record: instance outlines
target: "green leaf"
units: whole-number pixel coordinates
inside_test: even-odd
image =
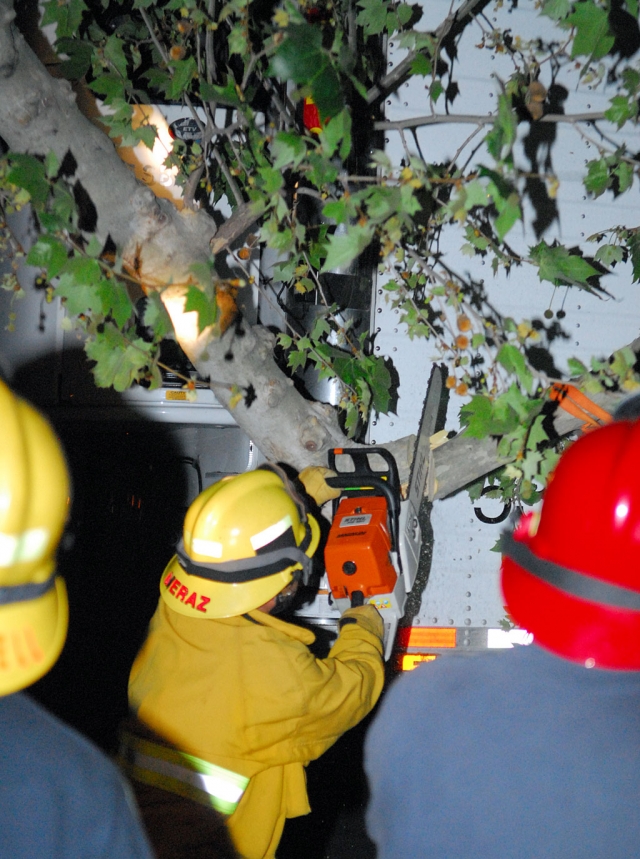
[[[595,0],[582,0],[574,5],[573,12],[565,18],[564,23],[576,29],[571,52],[572,59],[581,56],[587,56],[591,60],[596,60],[605,56],[612,48],[615,40],[609,29],[608,15],[606,10],[596,5]]]
[[[410,21],[413,15],[414,11],[414,6],[407,3],[401,3],[396,7],[395,12],[401,25],[404,26]]]
[[[152,329],[156,340],[162,340],[173,328],[169,315],[158,293],[152,292],[146,296],[143,318],[143,325]]]
[[[96,362],[92,370],[96,385],[103,388],[112,387],[119,392],[126,390],[135,382],[150,364],[150,353],[153,346],[139,338],[129,342],[115,326],[106,324],[102,334],[96,334],[94,339],[89,339],[84,346],[88,358]]]
[[[467,211],[471,210],[473,207],[478,206],[486,207],[490,202],[489,194],[485,185],[476,179],[464,185],[465,199],[464,206]]]
[[[497,355],[498,362],[504,367],[507,372],[515,375],[526,392],[530,391],[533,380],[532,374],[521,351],[513,344],[507,343],[502,346]]]
[[[512,409],[521,421],[527,421],[531,412],[537,405],[537,401],[532,401],[526,394],[522,392],[517,384],[513,383],[509,387],[496,401],[496,405],[502,407],[506,405]]]
[[[119,98],[124,99],[125,95],[124,82],[118,75],[111,73],[106,73],[99,76],[89,83],[89,87],[95,92],[106,97],[108,101],[115,98]]]
[[[50,150],[45,157],[44,165],[46,177],[49,179],[54,179],[57,175],[60,167],[60,163],[58,157],[54,151]]]
[[[320,138],[322,150],[327,158],[332,158],[337,151],[340,159],[343,161],[348,157],[351,151],[352,142],[351,133],[351,114],[347,109],[343,109],[331,118],[329,122],[325,124],[320,134]]]
[[[499,215],[494,224],[497,236],[502,241],[517,221],[522,219],[522,212],[518,195],[514,191],[504,203]]]
[[[422,209],[422,205],[416,196],[414,187],[407,183],[400,186],[400,202],[399,211],[410,216],[412,216]]]
[[[321,188],[334,182],[337,178],[339,174],[339,170],[335,163],[331,160],[312,152],[308,156],[308,161],[309,167],[308,178],[317,188]]]
[[[271,167],[264,167],[257,170],[260,181],[260,186],[266,194],[271,195],[277,194],[283,186],[284,182],[284,178],[281,170]]]
[[[277,336],[278,345],[284,349],[288,349],[292,346],[293,339],[291,336],[280,332]]]
[[[91,237],[85,249],[85,253],[90,257],[96,258],[100,257],[104,244],[94,233]]]
[[[328,202],[322,209],[322,213],[325,218],[333,220],[338,224],[346,223],[349,219],[355,217],[356,210],[351,197],[342,196],[340,199]]]
[[[322,49],[322,36],[320,28],[306,23],[290,25],[285,32],[286,36],[271,59],[270,72],[284,80],[291,80],[300,84],[307,84],[318,71],[318,66],[327,61]]]
[[[56,24],[56,34],[58,38],[71,37],[75,35],[81,22],[83,13],[87,8],[86,4],[81,0],[68,0],[64,3],[60,3],[59,0],[48,0],[44,4],[44,13],[41,22],[42,27],[52,24]]]
[[[329,240],[327,257],[321,271],[328,272],[346,266],[360,255],[370,243],[373,237],[373,227],[369,224],[348,226],[346,234],[332,235]]]
[[[212,273],[211,266],[206,262],[195,262],[190,265],[189,268],[190,273],[194,276],[197,282],[208,295],[212,294]]]
[[[498,97],[498,112],[494,120],[493,127],[484,140],[491,155],[498,161],[503,161],[509,157],[517,135],[517,117],[512,107],[510,98],[502,92]]]
[[[635,365],[637,358],[633,350],[629,347],[625,347],[614,352],[609,361],[609,367],[610,371],[621,379],[624,379],[630,369]]]
[[[391,401],[391,397],[390,390],[392,382],[392,378],[383,358],[379,356],[371,356],[366,360],[369,362],[368,371],[366,377],[370,387],[373,407],[378,413],[384,414],[388,413]]]
[[[142,125],[136,128],[134,132],[136,136],[149,150],[153,150],[156,138],[157,138],[157,129],[152,125]]]
[[[620,129],[628,120],[637,118],[638,113],[638,105],[636,100],[629,100],[626,96],[618,95],[612,98],[610,102],[610,106],[605,112],[605,117]]]
[[[429,76],[432,72],[432,64],[429,58],[427,58],[423,53],[418,53],[413,59],[410,69],[411,74],[424,77]],[[436,99],[437,97],[432,94],[432,98]],[[440,87],[442,91],[442,86],[440,83]]]
[[[77,283],[70,274],[62,274],[54,291],[56,296],[64,299],[65,309],[70,316],[87,315],[96,314],[101,315],[103,311],[102,300],[96,285]]]
[[[169,87],[168,94],[170,99],[177,99],[186,91],[190,88],[191,82],[197,71],[197,65],[194,57],[190,56],[185,59],[177,61],[171,63],[171,67],[175,70]]]
[[[209,101],[234,107],[240,107],[242,103],[237,92],[236,85],[231,77],[225,86],[214,85],[202,80],[199,81],[200,96],[205,101]]]
[[[636,232],[630,235],[627,241],[627,246],[629,250],[632,264],[633,274],[633,282],[637,282],[640,281],[640,233]]]
[[[49,194],[49,184],[45,175],[45,166],[41,161],[30,155],[19,153],[9,153],[8,157],[10,166],[7,176],[9,182],[27,191],[33,204],[37,206],[45,203]]]
[[[288,166],[297,167],[305,157],[307,152],[306,145],[302,137],[294,132],[287,132],[281,131],[276,136],[272,145],[273,167],[278,170]]]
[[[307,355],[306,351],[302,351],[294,350],[289,353],[288,360],[288,366],[294,371],[299,368],[304,368],[307,362]]]
[[[622,261],[623,257],[623,250],[619,245],[607,244],[599,247],[595,254],[595,259],[603,264],[604,266],[609,267]]]
[[[290,80],[310,87],[313,98],[323,119],[335,116],[343,109],[344,101],[337,73],[331,64],[329,57],[322,45],[322,34],[319,27],[304,23],[290,25],[286,31],[286,36],[271,59],[270,72],[283,80]]]
[[[94,259],[79,257],[75,257],[66,261],[55,289],[55,294],[65,300],[65,308],[70,315],[75,316],[82,314],[101,314],[105,311],[98,288],[101,280],[101,271],[99,263]]]
[[[310,81],[313,96],[322,120],[334,117],[341,112],[344,106],[344,99],[338,74],[329,61],[325,59],[325,64]]]
[[[217,306],[214,300],[210,298],[199,288],[195,286],[190,286],[187,291],[184,309],[185,313],[194,311],[198,313],[198,329],[201,333],[206,327],[215,323],[218,315]]]
[[[114,278],[103,278],[99,283],[97,291],[102,303],[103,313],[110,314],[118,327],[122,328],[131,316],[133,308],[126,290],[123,285]]]
[[[436,80],[431,83],[429,90],[429,94],[431,99],[436,102],[441,95],[445,92],[444,88],[440,80]]]
[[[609,168],[606,158],[600,158],[602,159],[590,161],[587,166],[587,174],[583,180],[584,185],[587,191],[591,193],[596,197],[600,196],[608,188],[610,183]]]
[[[575,358],[568,358],[567,364],[569,369],[570,377],[573,378],[586,374],[588,372],[588,368],[579,360]]]
[[[105,43],[103,51],[105,58],[115,70],[123,79],[127,79],[127,60],[124,49],[125,42],[115,34],[108,37]]]
[[[614,175],[618,178],[618,193],[623,193],[629,189],[633,183],[634,173],[634,169],[631,164],[625,161],[620,161],[613,170]]]
[[[492,403],[489,397],[484,394],[477,394],[472,397],[471,401],[462,407],[460,413],[460,420],[465,427],[464,434],[479,439],[485,438],[489,433],[492,411]]]
[[[386,28],[388,9],[388,3],[383,0],[360,0],[357,4],[361,9],[356,18],[356,23],[362,27],[365,37],[378,35],[384,32]]]
[[[57,276],[67,261],[67,249],[63,242],[52,236],[48,235],[41,235],[29,251],[25,262],[31,265],[46,269],[48,281]]]
[[[590,277],[598,275],[598,271],[579,255],[570,253],[563,245],[550,246],[544,240],[530,250],[531,259],[539,265],[539,279],[549,281],[555,285],[574,285],[588,290],[592,288],[587,282]]]
[[[529,432],[527,443],[529,449],[535,449],[540,445],[548,444],[549,437],[544,427],[545,415],[538,415],[534,420]],[[541,458],[536,461],[540,462]]]
[[[400,201],[400,195],[398,187],[388,186],[380,186],[368,189],[365,197],[367,213],[369,217],[378,222],[387,218],[398,209]]]
[[[75,81],[83,77],[91,67],[93,48],[90,43],[75,39],[63,38],[56,41],[56,50],[58,54],[66,54],[69,58],[62,61],[58,67],[59,72],[68,80]]]
[[[572,5],[570,0],[545,0],[541,12],[541,14],[546,16],[556,21],[560,21],[566,18],[571,11]]]

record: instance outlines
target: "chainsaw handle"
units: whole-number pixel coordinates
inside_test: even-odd
[[[387,449],[380,447],[355,447],[353,448],[336,448],[328,451],[328,461],[330,469],[336,472],[336,477],[326,477],[327,484],[333,488],[348,490],[343,494],[348,497],[355,497],[366,494],[366,490],[359,490],[359,486],[372,487],[378,495],[385,496],[388,506],[388,518],[392,551],[399,552],[400,482],[395,458]],[[347,456],[353,461],[354,471],[341,471],[336,468],[336,459],[338,455]],[[377,455],[383,458],[388,466],[387,470],[373,470],[369,461],[370,455]],[[337,499],[334,503],[334,515],[337,508]]]
[[[337,476],[325,478],[326,483],[331,487],[337,489],[345,490],[344,495],[351,497],[356,497],[360,495],[372,494],[368,489],[373,489],[375,495],[381,495],[385,497],[388,503],[390,511],[395,515],[398,507],[398,500],[392,489],[385,480],[372,474],[367,476],[359,475],[357,476],[352,473],[339,473]]]
[[[328,453],[328,459],[329,467],[339,475],[349,476],[352,480],[366,477],[379,477],[392,486],[395,493],[399,496],[400,490],[400,482],[395,458],[387,449],[380,447],[369,447],[367,448],[339,448],[331,449]],[[336,468],[336,455],[348,456],[354,464],[354,471],[341,471]],[[383,458],[388,466],[388,470],[377,471],[371,468],[368,457],[374,453]]]

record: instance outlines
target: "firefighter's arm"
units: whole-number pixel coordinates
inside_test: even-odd
[[[382,652],[382,643],[384,631],[384,626],[381,615],[373,605],[361,605],[363,606],[353,607],[347,610],[343,613],[339,622],[339,627],[342,635],[348,634],[348,630],[344,632],[345,628],[354,624],[359,625],[361,629],[365,630],[380,643],[380,652]]]
[[[339,635],[326,659],[311,659],[306,664],[300,678],[305,692],[305,712],[299,719],[292,737],[298,759],[303,761],[317,758],[345,732],[356,725],[373,709],[382,691],[384,680],[383,645],[383,622],[377,610],[371,604],[346,610],[341,618]]]

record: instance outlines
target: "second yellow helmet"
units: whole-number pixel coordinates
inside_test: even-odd
[[[284,478],[268,467],[222,479],[202,492],[189,508],[185,518],[182,540],[162,576],[160,587],[162,598],[173,611],[196,618],[220,618],[240,615],[264,605],[295,578],[307,578],[313,556],[320,540],[320,530],[317,522],[287,488]]]

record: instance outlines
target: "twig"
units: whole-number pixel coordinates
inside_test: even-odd
[[[389,74],[381,78],[380,82],[367,92],[367,103],[372,104],[380,98],[406,75],[419,52],[412,51]],[[486,4],[487,0],[466,0],[455,13],[449,14],[445,20],[436,30],[434,34],[434,40],[436,44],[442,41],[451,30],[456,23],[472,13],[475,7],[481,4]]]
[[[491,113],[486,115],[449,114],[419,116],[395,121],[376,121],[373,126],[375,130],[395,130],[440,124],[474,124],[480,126],[490,124],[496,119],[495,114]],[[593,122],[600,121],[606,118],[604,113],[580,113],[578,114],[548,114],[534,121],[540,123],[564,123],[573,124],[581,122]]]

